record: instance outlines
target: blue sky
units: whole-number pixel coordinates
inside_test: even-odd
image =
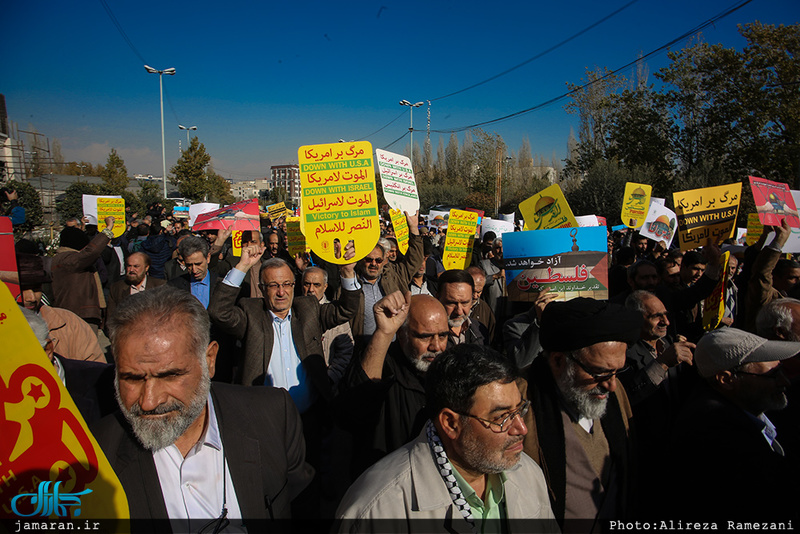
[[[99,0],[69,2],[45,0],[37,2],[13,2],[4,7],[3,72],[0,93],[5,95],[9,118],[26,131],[31,125],[51,139],[59,138],[65,159],[104,163],[110,148],[117,148],[131,173],[162,174],[158,76],[144,71],[144,62],[158,69],[174,67],[178,74],[164,77],[167,169],[177,160],[179,140],[186,144],[186,135],[176,125],[197,126],[200,141],[205,144],[217,172],[236,181],[267,176],[270,165],[297,163],[297,148],[301,145],[360,139],[406,113],[380,132],[366,139],[381,149],[408,131],[408,109],[397,104],[402,98],[413,102],[431,99],[431,129],[449,129],[489,120],[525,109],[565,93],[567,82],[578,83],[589,66],[616,68],[660,46],[737,3],[733,0],[638,0],[613,17],[551,53],[487,84],[451,97],[433,100],[499,73],[543,51],[627,4],[631,0],[552,2],[398,1],[310,2],[185,2],[105,0],[136,51],[126,42]],[[564,110],[565,101],[484,129],[501,134],[511,150],[518,150],[524,136],[530,140],[534,154],[565,158],[568,135],[578,120]],[[703,40],[741,49],[744,43],[735,25],[756,20],[770,24],[792,24],[800,21],[800,3],[795,0],[755,0],[703,31]],[[415,145],[424,141],[427,106],[414,111]],[[668,62],[665,52],[647,60],[651,75]],[[408,137],[387,149],[403,153]],[[431,134],[435,151],[441,134]]]

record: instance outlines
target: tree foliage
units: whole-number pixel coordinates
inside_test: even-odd
[[[207,154],[204,146],[195,136],[187,149],[182,151],[181,156],[170,171],[172,175],[170,179],[171,183],[177,186],[180,194],[183,198],[188,198],[194,202],[201,202],[206,200],[211,192],[211,185],[206,168],[211,160],[211,156]]]
[[[106,190],[111,194],[119,195],[127,189],[130,180],[127,169],[121,157],[117,154],[116,149],[112,148],[107,159],[107,162],[100,175]]]
[[[43,220],[43,209],[39,193],[31,183],[15,181],[13,180],[4,185],[4,186],[17,192],[18,196],[18,204],[25,209],[26,222],[15,229],[15,233],[26,232],[31,230],[36,226],[42,224]],[[4,196],[3,201],[6,201]]]

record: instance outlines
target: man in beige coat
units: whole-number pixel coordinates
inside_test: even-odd
[[[558,528],[551,510],[544,477],[541,470],[523,451],[523,439],[527,431],[523,418],[530,404],[522,398],[515,382],[516,369],[498,353],[484,346],[462,345],[443,353],[433,361],[426,375],[426,397],[431,419],[416,440],[393,452],[364,473],[347,492],[337,511],[337,527],[340,532],[372,532],[382,530],[431,532],[518,531],[557,532]],[[522,520],[526,520],[523,528],[517,528]]]

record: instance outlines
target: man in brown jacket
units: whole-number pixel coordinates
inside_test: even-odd
[[[102,311],[106,306],[99,277],[95,269],[95,263],[105,248],[113,237],[114,217],[106,217],[105,222],[106,228],[100,232],[90,241],[84,232],[77,228],[65,227],[60,234],[60,247],[52,261],[52,284],[54,296],[54,306],[70,310],[88,323],[96,333],[102,323]]]

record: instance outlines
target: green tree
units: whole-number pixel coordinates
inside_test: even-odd
[[[100,175],[103,181],[105,187],[110,194],[118,195],[127,189],[130,179],[126,168],[124,162],[121,157],[117,154],[116,149],[112,148],[107,160],[105,167]]]
[[[207,173],[208,185],[208,199],[211,201],[226,205],[235,202],[235,199],[231,193],[230,187],[230,183],[212,170]]]
[[[17,192],[18,196],[18,204],[25,209],[26,222],[15,229],[15,233],[18,237],[22,233],[32,230],[37,226],[41,225],[43,221],[43,209],[40,196],[37,190],[30,183],[11,180],[4,186]],[[0,203],[1,210],[0,213],[4,213],[7,207],[4,197]]]
[[[206,200],[211,192],[212,186],[206,169],[211,160],[211,156],[207,154],[204,146],[195,136],[187,149],[183,151],[175,166],[172,167],[170,180],[172,184],[177,186],[181,196],[190,199],[194,202],[201,202]]]
[[[102,194],[101,187],[97,184],[93,184],[81,181],[76,181],[69,185],[65,192],[64,198],[56,202],[56,210],[59,214],[62,222],[71,217],[77,217],[79,218],[83,216],[83,209],[82,196],[85,194],[95,195]]]

